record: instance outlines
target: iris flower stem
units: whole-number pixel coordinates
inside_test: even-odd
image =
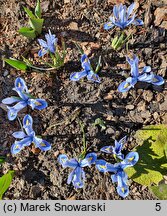
[[[54,68],[41,68],[31,65],[30,67],[38,70],[45,71],[50,71],[57,68],[52,67]]]
[[[82,141],[83,145],[83,149],[82,153],[81,153],[84,158],[87,150],[86,139],[84,128],[84,123],[83,125],[80,121],[79,125],[80,123],[80,127],[83,134]]]
[[[22,131],[23,131],[23,127],[21,122],[18,116],[17,115],[17,119],[20,125]]]

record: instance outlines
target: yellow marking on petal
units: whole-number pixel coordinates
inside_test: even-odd
[[[29,126],[30,122],[27,118],[26,123],[27,126],[28,124]]]
[[[17,145],[16,144],[15,149],[19,149],[19,145]]]
[[[124,194],[125,189],[122,187],[121,189]]]
[[[87,161],[90,161],[94,158],[91,157],[87,159],[89,160]]]
[[[39,144],[44,147],[47,145],[43,143]]]
[[[110,147],[109,147],[104,150],[110,151]]]
[[[21,87],[21,83],[18,83],[18,87]]]
[[[108,27],[112,26],[112,23],[108,23],[107,26],[110,26]]]
[[[84,62],[88,62],[89,61],[88,58],[85,58]]]
[[[37,101],[35,103],[36,106],[41,106],[41,103]]]
[[[127,82],[124,86],[124,88],[126,88],[130,86],[129,82],[128,84]]]
[[[154,77],[153,79],[152,77],[152,82],[157,82],[159,80]]]
[[[107,168],[106,167],[105,165],[100,165],[99,167],[103,169]]]
[[[132,157],[128,159],[129,162],[133,160],[135,158],[133,157]]]
[[[10,116],[13,117],[14,115],[14,113],[10,113]]]

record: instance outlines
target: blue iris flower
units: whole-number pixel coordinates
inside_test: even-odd
[[[95,73],[94,72],[92,69],[90,62],[86,54],[83,54],[81,57],[81,63],[82,67],[84,70],[80,72],[76,72],[72,74],[71,73],[70,80],[74,81],[78,81],[82,78],[86,76],[88,80],[92,80],[91,81],[99,83],[100,81],[100,80],[99,76]]]
[[[2,103],[9,105],[15,103],[16,103],[15,105],[11,107],[7,106],[8,110],[8,119],[12,121],[13,120],[17,117],[17,113],[22,109],[28,105],[33,109],[41,110],[47,107],[47,103],[45,100],[41,99],[36,99],[32,97],[29,93],[28,89],[25,82],[22,78],[18,77],[20,78],[16,78],[15,83],[15,88],[13,88],[14,92],[15,90],[19,96],[20,97],[15,97],[13,96],[2,100]]]
[[[41,47],[42,47],[40,51],[39,49],[38,56],[40,57],[44,56],[46,53],[51,52],[51,53],[55,53],[56,50],[55,45],[57,43],[58,39],[56,38],[54,34],[53,35],[49,29],[49,33],[45,35],[46,41],[45,41],[42,39],[38,39],[38,41]]]
[[[111,29],[112,27],[117,26],[123,29],[130,25],[130,24],[139,25],[143,25],[143,21],[139,19],[135,19],[135,14],[132,15],[132,13],[134,9],[135,3],[132,3],[128,8],[124,5],[121,4],[117,6],[116,4],[113,9],[113,15],[115,16],[112,16],[109,18],[110,20],[111,21],[105,24],[104,25],[104,29],[107,30]]]
[[[96,160],[96,165],[97,169],[101,172],[112,172],[114,173],[111,177],[113,183],[117,183],[117,192],[121,197],[125,198],[129,193],[129,188],[127,183],[128,177],[124,170],[128,167],[134,166],[137,162],[139,160],[139,156],[137,152],[131,152],[127,154],[124,160],[119,163],[114,164],[114,165],[109,163],[104,160]]]
[[[123,82],[118,86],[118,91],[121,92],[126,92],[130,89],[135,86],[135,84],[139,81],[153,84],[154,85],[160,86],[161,85],[164,83],[164,79],[160,76],[156,75],[151,71],[151,67],[149,66],[145,66],[142,71],[142,72],[139,73],[139,67],[138,69],[139,60],[137,56],[135,55],[134,54],[133,59],[131,59],[128,57],[127,56],[127,60],[131,67],[131,77],[129,77]]]
[[[15,141],[13,145],[11,147],[11,152],[12,154],[16,154],[20,152],[25,146],[29,146],[33,143],[34,143],[36,148],[38,148],[42,151],[46,151],[51,149],[51,144],[46,141],[36,136],[34,131],[32,127],[33,123],[33,120],[31,116],[30,115],[26,115],[23,120],[23,129],[24,130],[15,132],[11,135],[17,139],[22,139],[18,141]]]
[[[67,184],[70,184],[72,182],[74,187],[77,188],[82,188],[84,186],[85,174],[84,170],[83,169],[84,167],[92,165],[96,160],[97,159],[97,155],[94,153],[90,153],[86,155],[86,157],[82,160],[78,160],[74,158],[70,159],[64,154],[60,155],[58,158],[59,163],[64,167],[64,168],[69,167],[73,169],[71,173],[70,173],[68,177]]]
[[[115,144],[114,148],[113,146],[106,146],[100,149],[100,151],[107,153],[111,153],[113,154],[118,158],[122,160],[124,159],[124,156],[121,151],[122,151],[123,146],[126,142],[126,136],[124,137],[120,140],[119,141],[115,140]]]

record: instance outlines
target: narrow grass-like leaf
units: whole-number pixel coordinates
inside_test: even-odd
[[[25,7],[23,7],[25,11],[29,17],[30,18],[35,18],[35,16],[32,12],[32,11]]]
[[[98,64],[97,65],[95,71],[95,73],[98,73],[100,71],[101,63],[101,56],[99,56]]]
[[[20,70],[26,71],[28,68],[28,67],[24,62],[11,58],[9,59],[4,59],[4,61],[13,67]]]
[[[14,171],[10,170],[9,172],[8,170],[8,173],[4,175],[0,178],[0,200],[2,200],[2,197],[3,195],[9,187],[12,181],[14,175]]]
[[[41,18],[41,11],[40,0],[37,0],[37,4],[35,8],[35,15],[38,17],[36,18]]]

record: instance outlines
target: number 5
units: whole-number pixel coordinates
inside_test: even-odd
[[[156,211],[160,211],[161,209],[161,203],[156,203],[155,209]]]

